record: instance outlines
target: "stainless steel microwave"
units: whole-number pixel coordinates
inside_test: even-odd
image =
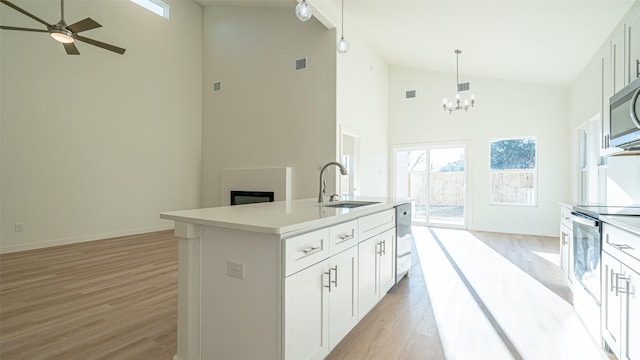
[[[640,94],[640,77],[637,78],[624,88],[610,98],[610,131],[609,146],[621,148],[627,150],[640,150],[640,102],[639,98]]]

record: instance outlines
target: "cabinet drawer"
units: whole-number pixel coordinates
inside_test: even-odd
[[[330,256],[341,252],[357,244],[358,242],[358,220],[354,220],[341,224],[335,225],[330,228]]]
[[[631,233],[619,228],[606,223],[603,226],[603,250],[610,254],[618,260],[635,269],[640,269],[640,236]]]
[[[363,217],[358,219],[359,237],[358,241],[362,241],[368,238],[391,228],[395,227],[395,209],[391,209]]]
[[[325,228],[305,234],[289,238],[284,240],[285,244],[283,249],[284,253],[284,275],[288,276],[296,272],[312,265],[329,257],[330,246],[329,243],[330,233],[329,228]]]
[[[561,212],[561,224],[566,226],[572,229],[573,228],[573,224],[571,214],[572,209],[567,207],[561,206],[560,210]]]

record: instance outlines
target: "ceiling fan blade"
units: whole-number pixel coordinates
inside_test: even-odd
[[[77,33],[101,27],[101,25],[92,19],[90,18],[85,18],[85,19],[77,22],[73,24],[67,26],[66,29],[74,33]]]
[[[36,32],[43,32],[47,33],[50,31],[41,29],[24,28],[20,27],[4,26],[0,26],[0,29],[9,30],[25,31]]]
[[[47,26],[48,28],[54,26],[32,14],[26,11],[14,4],[6,0],[0,0],[0,2],[12,8],[17,11],[22,13],[27,16]]]
[[[74,43],[63,43],[64,48],[68,56],[69,55],[80,55],[80,54],[77,48]]]
[[[119,54],[123,54],[127,50],[113,45],[108,44],[92,39],[88,38],[78,35],[76,35],[76,39],[101,48],[118,53]]]

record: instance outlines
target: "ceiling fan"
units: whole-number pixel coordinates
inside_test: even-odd
[[[85,31],[101,27],[97,22],[90,18],[86,18],[68,26],[64,19],[64,0],[61,0],[61,20],[57,23],[52,25],[12,3],[6,0],[0,0],[0,2],[29,17],[45,25],[46,29],[39,29],[5,26],[0,25],[0,29],[9,30],[37,32],[43,32],[48,33],[57,41],[62,43],[67,55],[78,55],[80,54],[74,43],[77,40],[120,54],[124,54],[125,49],[89,38],[79,35],[79,33]]]

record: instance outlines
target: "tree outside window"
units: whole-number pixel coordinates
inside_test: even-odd
[[[490,157],[491,177],[490,203],[494,204],[500,204],[534,206],[536,205],[536,192],[537,142],[535,137],[528,137],[526,138],[516,138],[493,141],[491,143],[491,155]]]

